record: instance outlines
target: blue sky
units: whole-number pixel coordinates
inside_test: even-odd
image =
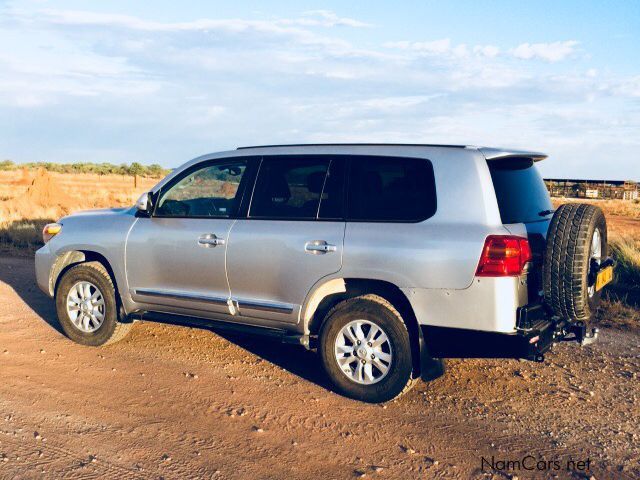
[[[640,1],[567,1],[507,2],[449,1],[256,2],[10,1],[0,1],[0,157],[19,161],[90,161],[159,163],[170,168],[200,154],[250,144],[346,141],[452,143],[529,148],[547,152],[551,158],[540,165],[545,176],[640,178]]]

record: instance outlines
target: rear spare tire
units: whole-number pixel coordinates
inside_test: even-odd
[[[600,263],[607,258],[607,229],[605,217],[601,209],[593,205],[572,203],[561,205],[555,212],[548,231],[543,273],[543,285],[545,302],[557,316],[573,321],[587,321],[592,317],[600,302],[601,292],[595,290],[595,274]]]

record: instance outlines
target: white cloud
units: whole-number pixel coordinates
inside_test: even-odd
[[[430,41],[403,41],[387,42],[382,45],[387,48],[415,52],[419,54],[457,58],[467,57],[470,52],[479,57],[496,58],[502,53],[500,48],[494,45],[475,45],[469,48],[466,44],[460,44],[454,45],[449,38]],[[508,50],[509,55],[516,58],[527,60],[536,59],[551,62],[557,62],[565,59],[574,54],[579,43],[573,40],[548,43],[524,43]]]
[[[325,27],[344,26],[355,28],[360,28],[371,27],[372,24],[345,17],[340,17],[333,12],[328,10],[316,10],[310,11],[304,13],[305,17],[319,17],[316,19],[311,18],[303,19],[299,19],[292,21],[302,25],[309,25],[313,26],[316,25]]]
[[[469,48],[465,43],[454,45],[451,40],[447,38],[430,41],[404,41],[388,42],[382,45],[387,48],[415,52],[419,54],[426,55],[460,58],[468,57],[472,53],[479,57],[488,57],[492,58],[500,55],[500,49],[492,45],[475,45]]]
[[[404,50],[409,50],[424,53],[426,54],[441,55],[451,52],[451,39],[441,39],[439,40],[420,42],[401,41],[393,42],[388,42],[383,45],[388,48],[392,48]]]
[[[128,15],[101,13],[86,11],[43,9],[35,17],[42,16],[52,23],[63,25],[90,26],[111,26],[153,32],[177,32],[221,30],[238,33],[250,30],[278,33],[297,32],[289,27],[293,26],[314,27],[312,26],[325,27],[345,26],[355,28],[369,27],[371,24],[344,17],[340,17],[328,10],[319,10],[307,12],[300,18],[261,20],[229,19],[201,19],[184,22],[165,22],[151,21]]]
[[[498,47],[491,45],[477,45],[473,47],[473,52],[478,55],[492,58],[497,56],[500,54],[500,50]]]
[[[485,42],[463,43],[450,38],[406,40],[381,44],[348,33],[369,24],[324,10],[308,12],[290,18],[244,19],[205,18],[178,22],[163,22],[129,15],[61,10],[10,12],[0,10],[0,44],[13,46],[0,51],[0,155],[22,160],[45,158],[53,160],[102,159],[117,152],[112,161],[160,161],[168,167],[197,154],[241,144],[310,141],[402,141],[512,145],[580,156],[580,143],[588,140],[590,152],[603,152],[617,142],[639,146],[635,132],[640,130],[640,117],[635,100],[640,96],[640,76],[611,74],[609,69],[598,69],[582,55],[579,69],[571,58],[579,46],[574,40],[544,44],[494,45]],[[539,60],[550,62],[540,69]]]
[[[626,79],[614,85],[610,89],[610,91],[615,94],[619,94],[625,96],[640,98],[640,76],[630,78]]]
[[[573,40],[568,41],[561,41],[549,43],[537,43],[533,44],[525,43],[521,44],[510,50],[510,54],[517,58],[526,60],[533,59],[540,59],[549,62],[557,62],[565,59],[575,53],[576,48],[580,42]]]

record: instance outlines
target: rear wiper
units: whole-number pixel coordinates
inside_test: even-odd
[[[537,214],[540,216],[547,216],[552,214],[556,211],[554,210],[544,210],[540,212]]]

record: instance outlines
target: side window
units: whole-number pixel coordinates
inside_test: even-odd
[[[153,215],[165,217],[209,217],[226,218],[234,214],[240,200],[239,195],[240,183],[247,167],[247,159],[238,159],[209,165],[191,172],[186,175],[169,187],[167,191],[162,193],[155,211]]]
[[[293,219],[315,219],[318,215],[327,177],[327,173],[330,163],[330,156],[274,156],[263,158],[256,182],[249,213],[249,217],[256,218]]]
[[[354,157],[351,164],[347,219],[358,221],[418,222],[433,216],[436,210],[436,198],[434,174],[431,162],[425,159],[394,157]]]

